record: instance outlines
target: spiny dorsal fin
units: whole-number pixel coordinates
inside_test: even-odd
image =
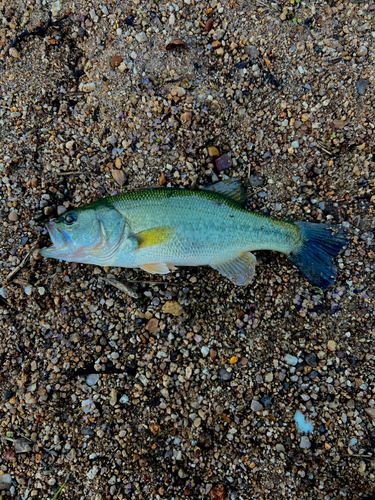
[[[239,286],[243,286],[247,285],[253,281],[255,275],[256,257],[250,252],[243,252],[236,258],[223,262],[214,264],[210,264],[211,267],[217,270],[224,276],[231,280],[235,284]]]
[[[154,263],[152,264],[146,264],[139,266],[142,269],[147,272],[151,274],[168,274],[170,271],[166,263]]]
[[[242,184],[240,179],[236,178],[231,179],[227,179],[202,189],[209,190],[222,195],[236,202],[240,205],[244,204],[246,200],[246,191]]]
[[[145,247],[157,245],[163,243],[167,241],[171,238],[173,234],[172,228],[160,226],[162,227],[157,227],[145,230],[131,236],[137,241],[137,250],[141,248],[145,248]]]

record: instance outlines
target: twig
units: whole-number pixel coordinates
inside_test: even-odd
[[[264,187],[262,187],[258,189],[250,194],[250,196],[251,196],[255,195],[264,190]]]
[[[10,282],[8,281],[14,277],[25,265],[29,257],[33,251],[36,245],[36,243],[27,254],[20,264],[5,278],[5,282]]]
[[[99,278],[100,281],[105,281],[131,297],[136,299],[138,298],[138,294],[122,283],[116,280],[113,275],[109,274],[104,278]]]
[[[373,458],[373,455],[368,455],[352,454],[346,454],[343,456],[351,457],[368,458]]]
[[[133,6],[128,4],[124,4],[124,7],[128,8],[139,13],[144,14],[145,12],[141,10],[136,8]]]
[[[90,175],[90,173],[89,172],[77,171],[59,171],[55,172],[56,175],[65,176],[69,176],[69,175],[73,176],[82,175]]]
[[[267,8],[268,9],[272,9],[272,6],[260,0],[255,0],[255,2]]]
[[[327,148],[323,142],[319,140],[316,141],[319,148],[331,156],[335,155],[334,154],[334,153],[327,149]]]

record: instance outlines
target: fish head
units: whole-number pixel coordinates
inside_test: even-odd
[[[112,206],[100,206],[97,202],[83,207],[72,210],[49,222],[46,226],[53,244],[50,248],[43,248],[40,252],[43,257],[53,258],[70,262],[86,263],[104,266],[110,265],[128,227],[126,219]]]

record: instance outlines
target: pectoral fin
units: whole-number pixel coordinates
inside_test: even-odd
[[[152,264],[146,264],[139,266],[142,269],[147,272],[151,274],[168,274],[170,271],[166,263],[154,263]]]
[[[236,258],[223,262],[219,263],[211,264],[211,267],[217,270],[224,276],[231,280],[235,284],[239,286],[245,286],[252,282],[254,278],[255,274],[256,258],[252,253],[248,252],[243,252]]]
[[[160,226],[162,227],[158,227],[145,230],[131,236],[137,241],[137,249],[146,248],[144,247],[152,246],[167,242],[171,238],[173,234],[173,230],[168,227],[164,227]]]

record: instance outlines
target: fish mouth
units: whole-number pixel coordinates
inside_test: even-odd
[[[40,254],[44,257],[57,257],[57,254],[61,254],[69,248],[69,244],[67,239],[63,233],[58,229],[53,221],[51,221],[45,224],[52,242],[52,247],[46,247],[40,250]]]

